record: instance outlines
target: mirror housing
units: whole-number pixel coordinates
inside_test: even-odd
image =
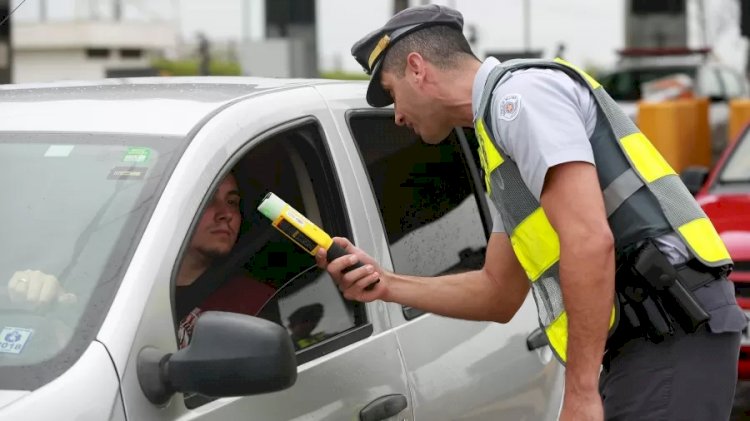
[[[709,173],[709,169],[702,166],[693,166],[685,168],[680,174],[680,177],[685,185],[693,196],[695,196],[707,180]]]
[[[288,389],[296,382],[297,364],[294,348],[287,332],[283,327],[269,321],[242,314],[209,311],[201,314],[196,323],[190,344],[172,355],[151,347],[144,348],[138,355],[137,366],[138,379],[144,393],[151,402],[158,405],[165,404],[175,392],[194,393],[212,397],[245,396]]]

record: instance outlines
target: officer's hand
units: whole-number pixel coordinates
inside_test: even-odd
[[[57,302],[68,304],[74,304],[77,300],[75,295],[65,291],[56,277],[40,271],[25,270],[27,271],[18,271],[13,274],[7,285],[9,297],[12,302],[26,308],[31,309],[43,308]]]
[[[344,295],[345,299],[367,302],[382,298],[387,293],[387,281],[382,278],[383,270],[374,259],[356,247],[346,238],[337,237],[332,239],[349,254],[338,258],[329,263],[326,258],[326,250],[319,250],[315,258],[319,267],[326,269]],[[358,262],[362,262],[363,266],[344,273],[347,268]],[[375,283],[370,290],[365,290],[365,288]]]

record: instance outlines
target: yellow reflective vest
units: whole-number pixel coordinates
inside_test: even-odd
[[[558,237],[538,201],[524,183],[516,165],[500,148],[487,124],[491,98],[495,86],[507,72],[534,67],[560,70],[589,89],[598,104],[597,123],[590,139],[609,222],[615,239],[616,250],[621,251],[646,239],[675,232],[696,258],[709,267],[718,267],[732,263],[726,248],[712,224],[672,168],[596,80],[578,68],[562,60],[521,60],[503,62],[491,72],[485,85],[475,124],[481,163],[484,171],[486,187],[501,216],[515,253],[529,280],[538,311],[540,325],[546,334],[552,351],[564,365],[567,359],[568,323],[559,280],[560,245]],[[610,319],[610,333],[614,330],[618,316],[614,305]]]

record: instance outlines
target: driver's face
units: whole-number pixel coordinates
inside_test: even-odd
[[[241,222],[240,205],[240,196],[235,178],[230,173],[222,182],[202,216],[190,244],[191,248],[205,255],[213,257],[223,256],[229,253],[236,242]]]

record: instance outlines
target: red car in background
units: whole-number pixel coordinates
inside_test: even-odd
[[[695,195],[698,202],[711,220],[724,241],[735,264],[734,270],[729,278],[734,282],[737,300],[740,306],[750,315],[750,126],[748,126],[733,144],[726,148],[720,159],[712,170],[700,167],[692,167],[685,170],[681,175],[688,188]],[[750,379],[750,336],[747,328],[743,334],[739,363],[739,379]]]

